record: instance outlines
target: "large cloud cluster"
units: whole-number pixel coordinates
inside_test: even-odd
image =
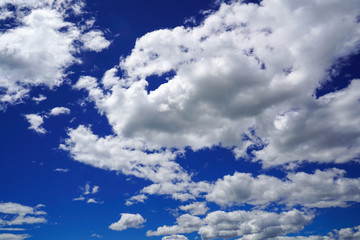
[[[215,202],[220,205],[246,204],[259,205],[265,205],[276,202],[290,206],[299,205],[309,207],[325,208],[330,207],[345,207],[351,202],[360,202],[360,178],[344,178],[345,171],[337,169],[330,169],[326,171],[317,170],[314,174],[309,174],[302,172],[288,174],[286,180],[282,180],[275,177],[264,175],[260,175],[255,178],[249,174],[236,172],[234,175],[227,175],[217,181],[210,192],[206,197],[207,200]]]
[[[319,99],[314,96],[315,91],[328,76],[328,71],[336,61],[357,51],[360,34],[358,20],[359,8],[356,1],[349,1],[345,4],[339,1],[302,1],[301,4],[267,0],[258,5],[236,2],[221,5],[220,9],[210,14],[201,25],[191,28],[180,27],[153,31],[138,39],[132,53],[121,61],[119,68],[124,74],[120,77],[114,76],[118,68],[111,69],[104,77],[101,86],[94,81],[91,85],[81,85],[87,77],[80,79],[78,87],[86,88],[100,112],[105,114],[119,140],[128,147],[141,150],[182,149],[188,146],[195,150],[218,145],[234,150],[236,157],[246,157],[246,147],[256,144],[265,148],[261,151],[254,153],[264,166],[272,166],[304,161],[329,162],[347,162],[358,156],[360,131],[358,121],[358,85],[357,80],[341,92],[329,94]],[[149,92],[150,76],[159,75],[164,77],[169,74],[166,82]],[[136,144],[140,141],[146,145],[145,149],[139,149]]]
[[[170,194],[175,198],[185,200],[197,197],[200,193],[209,191],[208,183],[192,184],[190,175],[173,160],[188,147],[196,150],[217,145],[231,149],[237,158],[243,157],[248,158],[249,149],[263,149],[251,152],[254,161],[260,161],[266,167],[281,165],[293,167],[300,161],[331,162],[346,162],[356,159],[360,153],[359,104],[359,82],[354,80],[344,89],[318,98],[314,96],[315,91],[328,76],[328,71],[339,58],[346,57],[358,50],[360,35],[358,17],[360,10],[356,1],[347,1],[345,5],[339,1],[303,1],[299,3],[290,3],[283,1],[265,0],[259,5],[235,1],[228,4],[223,3],[217,11],[211,12],[200,26],[190,28],[180,27],[151,32],[138,39],[130,55],[120,61],[120,65],[106,72],[101,82],[90,76],[81,77],[75,87],[79,89],[86,89],[101,113],[105,114],[114,132],[113,136],[99,137],[84,125],[68,130],[69,137],[61,147],[68,150],[75,160],[101,168],[121,171],[126,174],[151,180],[154,184],[142,190],[142,193]],[[167,76],[166,82],[156,89],[148,90],[150,76]],[[139,195],[138,199],[144,201],[144,195]],[[119,69],[124,75],[117,76]]]
[[[130,205],[137,201],[143,202],[149,194],[165,194],[182,201],[201,198],[225,206],[249,204],[253,206],[265,207],[275,203],[280,209],[278,213],[259,210],[225,212],[219,211],[207,213],[207,206],[198,202],[182,206],[182,210],[191,212],[177,218],[177,225],[160,227],[155,231],[147,231],[148,236],[170,235],[164,238],[183,238],[181,234],[197,232],[205,239],[242,237],[241,239],[269,239],[299,231],[314,218],[314,214],[306,208],[346,207],[350,202],[360,202],[359,178],[347,178],[344,171],[335,168],[312,173],[292,172],[282,179],[262,174],[256,177],[246,173],[237,173],[225,176],[214,183],[204,181],[194,182],[191,176],[176,160],[188,147],[195,151],[219,145],[234,152],[235,157],[260,162],[263,167],[285,166],[292,169],[304,161],[320,163],[345,163],[358,159],[360,154],[360,105],[359,80],[354,79],[344,89],[316,97],[315,92],[326,81],[332,81],[329,73],[338,61],[358,52],[360,37],[359,19],[360,6],[356,0],[304,1],[265,0],[258,4],[245,4],[239,0],[221,4],[218,10],[209,13],[200,25],[193,27],[179,27],[154,31],[138,39],[130,55],[122,59],[119,65],[107,71],[100,81],[90,76],[82,76],[74,88],[86,90],[100,113],[106,116],[115,134],[103,137],[97,136],[88,126],[82,125],[68,131],[68,137],[61,146],[77,161],[104,169],[120,171],[124,174],[150,180],[152,184],[140,190],[139,194],[130,198],[126,204]],[[158,88],[154,88],[151,81],[155,76],[164,81]],[[119,222],[118,230],[125,229],[127,225]],[[288,209],[295,206],[306,207],[302,210]],[[204,218],[196,216],[208,213]],[[281,212],[283,205],[287,210]]]
[[[26,230],[22,228],[18,228],[18,226],[22,226],[30,224],[35,224],[46,223],[47,221],[44,216],[47,213],[39,209],[45,206],[40,204],[35,207],[32,207],[10,202],[5,203],[0,203],[0,215],[1,213],[0,221],[0,229],[3,231],[21,231]],[[31,237],[30,235],[26,234],[22,234],[0,233],[0,239],[9,240],[20,240],[25,239]],[[12,226],[16,226],[16,228],[11,228]]]
[[[66,68],[75,63],[82,62],[76,56],[80,49],[84,49],[99,51],[109,46],[110,42],[105,39],[102,32],[91,30],[91,22],[87,21],[83,23],[73,23],[69,19],[74,16],[80,16],[84,14],[83,8],[84,4],[81,0],[66,1],[64,0],[44,0],[34,1],[12,0],[0,1],[0,20],[3,27],[0,33],[0,103],[3,109],[9,103],[15,103],[26,97],[32,86],[45,86],[51,88],[58,86],[63,82],[66,77]]]
[[[155,231],[148,231],[146,235],[151,236],[166,235],[170,234],[187,233],[197,231],[203,239],[235,238],[233,237],[243,236],[243,239],[255,240],[262,239],[267,239],[292,232],[296,232],[300,230],[313,219],[314,216],[310,213],[306,213],[295,210],[279,213],[268,212],[257,210],[252,211],[236,211],[232,212],[216,211],[208,214],[204,219],[194,216],[186,214],[181,216],[177,219],[177,225],[171,226],[164,226],[160,227]]]

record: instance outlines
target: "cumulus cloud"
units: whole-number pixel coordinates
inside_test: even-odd
[[[101,45],[94,49],[98,43],[104,44],[106,40],[102,37],[100,32],[96,31],[97,35],[84,33],[88,30],[86,24],[79,22],[74,23],[67,20],[69,16],[84,16],[83,10],[84,4],[81,0],[69,1],[41,0],[37,1],[6,0],[0,2],[0,18],[4,19],[8,19],[14,23],[14,28],[4,30],[0,35],[0,89],[1,87],[0,99],[1,107],[4,108],[7,103],[15,103],[26,97],[32,86],[45,86],[51,88],[58,86],[63,82],[67,75],[66,70],[70,65],[82,62],[74,56],[80,50],[75,41],[86,41],[85,46],[91,45],[91,50],[100,51]],[[7,10],[9,5],[12,6],[11,11]],[[88,36],[83,39],[83,35]]]
[[[357,51],[360,37],[359,23],[357,19],[360,10],[356,0],[349,1],[345,4],[341,1],[303,1],[295,4],[284,1],[264,0],[261,4],[243,4],[239,1],[221,4],[219,10],[210,13],[200,25],[193,27],[177,27],[173,29],[164,29],[151,32],[138,39],[131,54],[120,62],[119,66],[109,70],[98,85],[96,79],[89,77],[81,78],[76,86],[86,88],[101,113],[105,114],[113,128],[116,138],[124,148],[132,149],[137,153],[148,154],[144,145],[151,146],[152,152],[167,149],[183,149],[188,146],[195,150],[218,145],[234,150],[235,157],[246,157],[246,148],[256,145],[265,149],[254,153],[256,161],[260,161],[266,167],[304,161],[327,162],[349,162],[359,155],[360,132],[358,120],[358,81],[354,80],[350,86],[340,92],[329,94],[318,99],[314,95],[315,89],[321,86],[321,82],[329,77],[327,72],[339,58],[346,57]],[[150,77],[156,75],[167,80],[159,88],[148,91]],[[70,139],[84,127],[69,131]],[[120,78],[115,75],[117,69],[124,73]],[[73,148],[68,148],[78,161],[77,155]],[[91,84],[84,85],[84,79],[91,80]],[[95,162],[89,163],[94,166],[99,167]]]
[[[160,182],[183,181],[188,181],[189,177],[180,166],[176,162],[172,161],[177,155],[167,150],[164,151],[160,150],[156,151],[155,147],[148,144],[144,144],[141,140],[137,141],[132,139],[125,139],[115,136],[108,136],[104,138],[99,137],[93,133],[88,127],[80,126],[76,129],[70,129],[68,133],[70,137],[60,147],[71,152],[73,158],[80,162],[104,169],[120,171],[126,175],[132,175],[150,180],[156,183]],[[147,151],[152,153],[145,153]]]
[[[237,172],[232,175],[226,175],[223,179],[219,179],[215,184],[212,190],[206,195],[206,199],[217,203],[221,206],[239,204],[266,205],[271,203],[275,203],[285,204],[289,206],[299,205],[309,207],[325,208],[328,207],[345,207],[352,202],[360,202],[360,178],[344,178],[346,171],[338,169],[329,169],[324,171],[317,170],[312,174],[301,172],[288,174],[286,178],[282,180],[275,177],[265,175],[261,175],[254,177],[247,173],[241,173]]]
[[[0,240],[21,240],[26,239],[31,237],[30,235],[26,234],[16,235],[18,234],[5,233],[1,233],[0,236]]]
[[[10,218],[2,217],[0,219],[0,226],[11,226],[16,225],[31,224],[46,223],[46,219],[41,215],[43,215],[47,214],[43,211],[39,210],[39,208],[43,207],[43,205],[39,205],[35,207],[31,207],[22,205],[17,203],[8,202],[6,203],[0,203],[0,213],[6,214],[11,216]]]
[[[277,116],[274,120],[274,128],[266,131],[268,146],[262,150],[255,153],[256,157],[262,160],[266,166],[280,165],[291,162],[307,160],[321,162],[327,162],[344,163],[358,158],[360,151],[360,128],[358,128],[360,121],[358,107],[360,95],[359,91],[360,85],[360,80],[353,80],[347,88],[333,93],[330,93],[316,100],[314,99],[303,105],[302,108],[291,110]]]
[[[106,40],[103,35],[103,32],[99,31],[91,31],[82,35],[81,39],[84,45],[83,48],[85,49],[94,51],[99,52],[106,48],[110,45],[110,41]]]
[[[189,233],[197,231],[201,228],[204,224],[203,220],[196,216],[193,216],[189,214],[185,214],[178,217],[176,221],[177,225],[169,226],[165,226],[167,225],[157,228],[157,230],[155,231],[147,231],[146,235],[148,236],[152,236],[171,235],[181,233]]]
[[[208,212],[209,208],[207,207],[206,202],[196,202],[191,204],[179,206],[179,208],[183,211],[187,211],[192,215],[204,215]]]
[[[307,236],[283,237],[277,237],[273,239],[276,240],[355,240],[360,238],[360,226],[357,226],[353,228],[343,228],[339,230],[334,230],[326,235],[328,236],[321,236],[315,235]]]
[[[64,114],[66,115],[70,114],[70,109],[69,109],[65,107],[56,107],[51,109],[49,114],[53,116],[56,116]]]
[[[142,226],[146,221],[140,214],[136,214],[122,213],[119,221],[111,224],[109,227],[112,230],[118,231],[122,231],[128,228],[141,228]]]
[[[166,236],[161,239],[163,240],[188,240],[188,238],[186,236],[182,235],[173,235],[169,236]]]
[[[241,239],[257,240],[262,239],[267,239],[299,231],[313,219],[314,215],[310,213],[306,213],[296,210],[292,210],[285,212],[277,213],[256,210],[252,211],[237,211],[231,212],[217,211],[209,213],[204,219],[186,214],[181,216],[177,219],[177,225],[160,227],[155,231],[148,231],[147,236],[154,236],[193,232],[197,231],[201,235],[202,239],[210,239],[227,238],[242,237]]]
[[[88,76],[81,76],[74,88],[86,90],[100,113],[107,117],[113,131],[112,135],[101,137],[93,133],[89,126],[82,125],[68,130],[68,137],[60,147],[69,151],[74,160],[99,168],[116,171],[153,182],[127,201],[127,205],[144,201],[150,194],[165,194],[182,201],[195,200],[205,195],[206,200],[225,206],[247,204],[265,206],[272,203],[283,204],[287,207],[297,206],[314,207],[344,207],[353,202],[359,202],[359,179],[344,178],[344,171],[336,169],[311,173],[290,173],[283,179],[262,175],[256,177],[243,173],[226,176],[213,184],[205,181],[193,182],[190,174],[175,161],[188,147],[195,151],[219,146],[232,150],[236,158],[258,161],[265,167],[281,166],[294,167],[305,161],[323,163],[344,163],[357,159],[360,153],[359,90],[359,81],[355,79],[344,89],[317,98],[314,93],[326,80],[332,81],[329,71],[339,60],[359,51],[360,30],[358,18],[360,7],[356,0],[310,1],[263,0],[260,4],[243,4],[241,0],[221,4],[218,10],[210,12],[202,23],[194,27],[179,27],[150,32],[138,39],[130,55],[121,59],[120,64],[107,71],[101,79]],[[197,232],[205,239],[240,237],[244,239],[269,239],[299,231],[314,218],[313,214],[296,210],[274,213],[257,210],[228,212],[219,211],[207,214],[202,220],[192,205],[183,205],[183,209],[190,212],[179,217],[175,225],[159,227],[156,231],[148,231],[147,236],[170,235]],[[154,90],[151,80],[154,76],[160,78],[164,83]],[[120,218],[118,229],[126,229]]]
[[[37,114],[27,114],[25,116],[30,125],[29,129],[31,129],[37,132],[37,133],[44,134],[46,133],[46,131],[43,127],[42,125],[44,122],[43,117]]]

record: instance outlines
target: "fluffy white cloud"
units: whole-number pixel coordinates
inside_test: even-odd
[[[206,196],[206,200],[215,202],[220,205],[248,204],[257,205],[265,205],[276,202],[290,206],[299,205],[309,207],[325,208],[328,207],[345,207],[352,202],[360,202],[360,178],[344,178],[345,171],[337,169],[331,169],[324,171],[316,170],[314,174],[309,174],[302,172],[288,174],[286,178],[282,180],[275,177],[264,175],[260,175],[252,178],[251,174],[237,172],[232,175],[226,175],[223,179],[219,179],[215,184],[212,190]]]
[[[104,38],[103,33],[100,31],[91,31],[82,35],[81,39],[84,45],[83,47],[86,49],[91,50],[98,52],[101,51],[106,48],[110,45],[110,42]]]
[[[339,230],[335,230],[336,237],[337,235],[339,239],[340,240],[355,240],[360,238],[360,225],[353,228],[344,228]]]
[[[325,236],[321,236],[315,235],[309,236],[305,236],[285,237],[277,237],[273,239],[276,240],[356,240],[360,238],[360,226],[357,226],[353,228],[343,228],[339,230],[332,230],[334,231],[327,234],[329,235]]]
[[[56,108],[52,108],[50,111],[50,115],[55,116],[56,116],[60,115],[65,114],[65,115],[70,114],[70,109],[69,109],[65,107],[54,107]]]
[[[176,221],[177,225],[171,226],[165,226],[167,225],[157,228],[157,230],[155,231],[150,231],[152,230],[147,231],[146,235],[148,236],[152,236],[171,235],[181,233],[189,233],[197,231],[204,225],[204,221],[198,217],[197,216],[193,216],[189,214],[185,214],[178,217]]]
[[[27,234],[22,234],[20,235],[8,233],[1,233],[0,236],[0,240],[24,240],[22,239],[30,238],[31,236]]]
[[[303,229],[304,225],[308,224],[314,217],[311,213],[306,213],[295,210],[285,212],[277,213],[256,210],[252,211],[239,211],[229,212],[217,211],[209,213],[204,219],[186,214],[181,216],[177,219],[177,225],[160,227],[155,231],[148,231],[147,236],[155,236],[182,233],[188,233],[196,231],[201,235],[202,239],[212,239],[241,237],[244,239],[252,240],[267,239],[299,231]]]
[[[75,160],[100,168],[119,171],[127,175],[133,175],[137,177],[148,179],[156,183],[160,182],[183,181],[188,181],[189,177],[178,164],[172,161],[177,155],[167,150],[163,151],[162,150],[156,151],[155,147],[145,143],[139,139],[138,141],[133,139],[126,139],[115,136],[108,136],[102,139],[96,135],[88,128],[84,126],[80,126],[76,129],[70,129],[68,133],[70,138],[60,147],[70,151]]]
[[[330,162],[343,163],[357,158],[360,153],[360,118],[358,117],[360,113],[358,105],[360,83],[360,80],[353,80],[347,88],[333,93],[328,94],[316,100],[312,100],[304,104],[301,108],[287,111],[280,115],[276,116],[274,123],[275,128],[266,130],[269,137],[266,141],[269,145],[262,150],[255,153],[258,159],[261,159],[266,166],[279,165],[295,161],[301,161],[305,160],[323,162]]]
[[[71,137],[63,147],[70,150],[76,160],[104,169],[119,170],[128,175],[132,175],[150,180],[155,183],[142,189],[140,194],[132,197],[125,204],[130,205],[137,202],[142,202],[147,198],[147,194],[156,194],[169,195],[173,198],[183,201],[200,197],[207,192],[206,199],[215,202],[220,205],[248,204],[257,205],[265,205],[273,203],[281,203],[289,206],[300,205],[308,207],[317,207],[321,208],[338,206],[345,207],[352,202],[360,202],[360,179],[344,178],[345,172],[337,169],[332,169],[325,171],[316,171],[313,175],[301,172],[287,175],[287,179],[283,180],[268,175],[260,175],[255,178],[246,173],[236,173],[232,176],[228,175],[213,184],[205,182],[192,182],[190,176],[176,163],[171,160],[175,154],[168,152],[155,152],[147,154],[135,148],[141,149],[140,145],[127,149],[130,144],[135,144],[127,140],[122,140],[118,137],[112,137],[100,138],[93,134],[88,128],[81,126],[69,132]],[[205,210],[194,206],[195,211]]]
[[[15,225],[32,224],[45,223],[46,219],[42,216],[40,215],[44,215],[47,214],[43,211],[40,211],[39,208],[43,207],[43,205],[39,205],[34,208],[32,207],[26,206],[16,203],[9,202],[7,203],[0,203],[0,213],[11,215],[11,218],[0,218],[0,226],[11,226]]]
[[[47,133],[46,132],[46,131],[42,126],[42,125],[44,122],[43,117],[37,114],[27,114],[25,116],[30,125],[29,129],[32,129],[38,133],[43,134]]]
[[[0,17],[4,19],[8,18],[15,23],[16,27],[9,29],[5,29],[0,35],[0,89],[1,87],[0,99],[1,107],[4,108],[7,103],[14,103],[19,101],[26,96],[32,86],[45,86],[52,88],[60,85],[66,76],[66,70],[70,65],[82,62],[74,56],[80,49],[75,42],[85,40],[84,45],[94,48],[99,41],[103,45],[106,41],[102,36],[100,32],[96,31],[97,35],[87,33],[83,33],[88,30],[86,25],[80,22],[74,23],[67,20],[69,16],[79,16],[83,14],[82,8],[84,4],[81,0],[69,1],[41,0],[37,1],[9,0],[5,0],[0,2]],[[9,3],[12,7],[11,16],[7,9]],[[102,45],[96,47],[95,51],[100,51]]]
[[[278,237],[272,239],[274,240],[333,240],[333,238],[331,238],[328,236],[320,236],[312,235],[310,236],[305,236],[289,237]],[[238,239],[240,240],[242,238]]]
[[[65,114],[65,115],[70,114],[70,109],[69,109],[65,107],[55,107],[50,110],[49,114],[29,114],[25,115],[26,118],[30,125],[29,129],[33,129],[35,131],[39,133],[44,134],[47,132],[45,128],[41,125],[44,123],[44,119],[47,118],[60,115]]]
[[[196,202],[191,204],[180,206],[179,207],[181,210],[190,212],[191,215],[204,215],[208,212],[209,208],[207,207],[206,202]]]
[[[142,226],[146,221],[140,214],[134,214],[122,213],[119,221],[114,223],[109,226],[110,229],[117,231],[122,231],[128,228],[141,228]]]
[[[182,235],[173,235],[169,236],[166,236],[161,239],[163,240],[188,240],[188,238],[186,236]]]

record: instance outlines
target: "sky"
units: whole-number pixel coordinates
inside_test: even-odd
[[[176,240],[217,239],[256,240],[331,240],[360,239],[360,5],[358,0],[308,0],[296,1],[280,0],[244,1],[228,0],[169,1],[161,0],[0,0],[0,240],[82,240],[101,239],[108,240],[131,239]]]

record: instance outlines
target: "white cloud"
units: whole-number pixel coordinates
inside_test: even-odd
[[[161,239],[163,240],[188,240],[188,238],[186,236],[182,235],[173,235],[169,236],[166,236]]]
[[[20,215],[33,214],[34,212],[34,208],[27,206],[22,205],[20,204],[9,202],[7,203],[0,203],[0,211],[1,213],[10,214],[22,214]]]
[[[93,30],[82,35],[81,40],[82,41],[84,45],[84,49],[90,50],[98,52],[101,51],[106,48],[110,45],[110,41],[106,40],[104,37],[102,32],[100,31],[95,31]]]
[[[147,231],[146,235],[148,236],[152,236],[171,235],[181,233],[189,233],[197,231],[204,225],[204,221],[198,217],[197,216],[193,216],[189,214],[185,214],[178,217],[176,221],[177,225],[171,226],[165,226],[167,225],[157,228],[157,230],[155,231]]]
[[[292,210],[285,212],[277,213],[255,210],[253,211],[236,211],[232,212],[216,211],[210,213],[203,219],[186,214],[181,216],[177,219],[177,225],[160,227],[155,231],[148,231],[146,236],[154,236],[193,232],[197,231],[201,235],[202,239],[210,239],[227,238],[242,237],[241,239],[255,240],[262,239],[268,239],[286,234],[300,231],[307,224],[313,219],[314,215],[310,213],[306,213],[296,210]]]
[[[0,228],[0,231],[23,231],[27,229],[21,228]]]
[[[275,177],[265,175],[261,175],[254,177],[247,173],[239,173],[237,172],[232,175],[226,175],[223,179],[219,179],[215,184],[213,188],[206,196],[206,200],[215,202],[220,205],[224,206],[226,205],[230,206],[236,204],[240,205],[245,203],[255,205],[266,205],[274,202],[290,206],[299,205],[309,207],[325,208],[330,207],[345,207],[352,202],[360,202],[360,178],[344,178],[345,171],[337,169],[329,169],[325,171],[316,170],[314,174],[309,174],[302,172],[288,174],[286,178],[282,180]]]
[[[87,201],[87,203],[96,203],[94,204],[103,203],[98,201],[93,198],[89,198]]]
[[[29,129],[32,129],[38,133],[43,134],[47,133],[46,132],[46,130],[42,127],[43,121],[44,123],[43,117],[37,114],[27,114],[25,116],[30,125]]]
[[[78,197],[73,199],[73,201],[84,201],[85,199],[85,197],[81,196]]]
[[[56,116],[64,114],[66,115],[70,114],[70,109],[69,109],[65,107],[54,107],[56,108],[52,108],[50,111],[50,115],[55,116]]]
[[[305,236],[285,237],[278,237],[273,239],[276,240],[356,240],[360,238],[360,226],[357,226],[353,228],[343,228],[339,230],[334,230],[331,232],[326,236],[313,235],[309,236]]]
[[[191,215],[204,215],[208,212],[209,208],[207,207],[206,202],[194,202],[194,203],[186,205],[180,206],[179,207],[181,210],[190,212]]]
[[[338,236],[339,240],[355,240],[360,238],[360,224],[359,226],[352,228],[345,228],[338,230],[335,231],[336,236]]]
[[[334,239],[327,236],[320,236],[313,235],[309,236],[305,236],[289,237],[278,237],[272,239],[274,240],[334,240]],[[238,239],[241,240],[241,239],[242,238]]]
[[[289,111],[277,116],[274,121],[275,128],[266,130],[268,146],[261,151],[255,153],[258,159],[262,160],[265,166],[269,166],[285,164],[291,162],[307,160],[321,162],[329,162],[342,163],[357,159],[360,153],[360,121],[358,107],[360,95],[359,91],[360,85],[360,80],[353,80],[347,88],[333,93],[328,94],[316,100],[312,100],[304,104],[301,109]]]
[[[53,171],[66,173],[70,171],[71,170],[64,168],[66,169],[62,168],[55,168],[57,169],[53,169],[55,170]]]
[[[122,231],[128,228],[141,228],[142,226],[146,221],[140,214],[136,214],[122,213],[119,221],[111,224],[109,227],[112,230],[118,231]]]
[[[24,240],[22,239],[30,238],[31,236],[27,234],[22,234],[20,235],[8,233],[1,233],[0,236],[0,240]]]
[[[70,129],[68,133],[70,138],[65,141],[65,144],[61,145],[61,149],[69,150],[75,160],[97,167],[110,170],[120,171],[126,175],[133,175],[137,177],[148,179],[156,183],[160,182],[183,181],[188,181],[189,177],[178,164],[172,161],[177,155],[169,151],[154,151],[156,149],[149,144],[144,144],[142,141],[134,139],[126,139],[118,137],[110,136],[103,138],[94,135],[90,129],[84,126],[80,126],[76,129]],[[146,153],[146,151],[153,151],[152,153]]]
[[[141,202],[143,203],[147,198],[147,196],[143,194],[139,194],[139,195],[132,196],[131,198],[126,201],[125,205],[130,206],[134,204],[135,203]]]
[[[47,132],[45,128],[41,125],[44,123],[44,119],[47,118],[49,118],[51,116],[57,116],[63,114],[70,114],[70,109],[63,107],[55,107],[50,110],[49,115],[45,114],[29,114],[25,115],[26,118],[30,125],[29,129],[32,129],[38,133],[44,134]]]
[[[41,94],[37,97],[33,97],[32,100],[36,102],[37,103],[38,103],[47,99],[47,97]]]
[[[42,216],[40,215],[44,215],[47,214],[43,211],[40,211],[37,209],[43,207],[43,205],[39,205],[34,208],[32,207],[26,206],[16,203],[9,202],[7,203],[0,203],[0,213],[11,215],[11,218],[0,218],[0,226],[11,226],[16,225],[31,224],[46,223],[46,219]]]
[[[92,194],[96,194],[99,190],[99,186],[95,185],[94,185],[91,192]]]
[[[100,187],[96,185],[92,186],[88,183],[86,183],[84,187],[81,187],[82,193],[79,197],[73,199],[73,201],[85,201],[86,199],[86,203],[103,203],[89,196],[98,193]]]
[[[90,190],[90,184],[87,183],[83,189],[83,194],[86,195],[90,194],[91,193]]]
[[[69,1],[39,0],[40,1],[6,0],[0,2],[0,7],[4,7],[8,4],[12,5],[14,10],[11,13],[14,22],[19,23],[16,27],[3,31],[0,35],[0,86],[2,90],[0,97],[1,108],[5,108],[8,103],[15,103],[20,101],[29,94],[28,93],[33,86],[45,86],[51,88],[58,86],[63,82],[67,75],[66,70],[70,65],[82,62],[74,56],[80,51],[79,47],[76,43],[77,40],[81,41],[85,31],[89,32],[89,27],[79,22],[68,22],[69,16],[82,16],[84,4],[81,0]],[[101,35],[100,31],[95,31],[99,35],[86,37],[87,42],[97,42],[101,39],[102,43],[106,41]],[[0,18],[9,18],[9,12],[0,12]],[[99,46],[96,51],[100,50]]]

